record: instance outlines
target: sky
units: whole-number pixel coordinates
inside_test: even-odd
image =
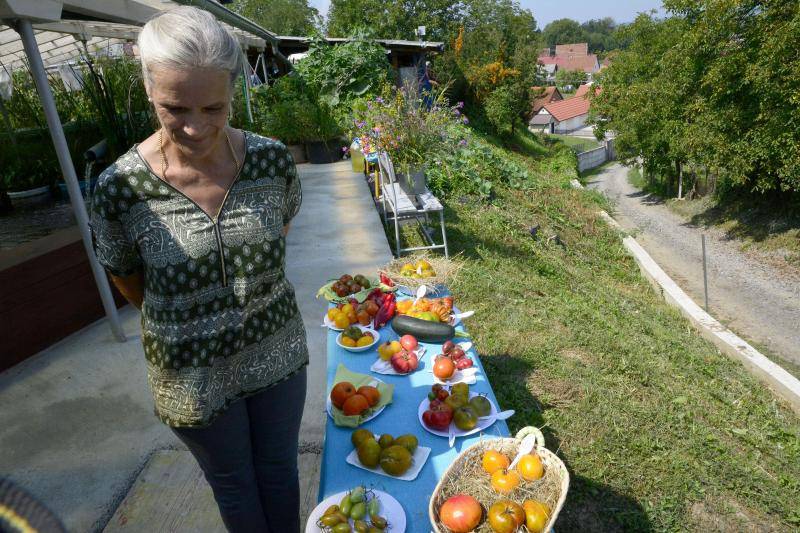
[[[602,18],[609,16],[617,22],[631,22],[639,12],[657,9],[659,15],[664,15],[661,0],[545,0],[518,0],[522,7],[532,12],[539,28],[543,28],[551,21],[562,18],[570,18],[582,22],[592,19]],[[330,4],[330,0],[310,0],[310,4],[318,9],[322,15],[327,13]]]

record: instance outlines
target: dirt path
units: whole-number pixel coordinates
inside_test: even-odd
[[[638,241],[668,274],[699,304],[703,304],[703,285],[701,233],[706,232],[710,313],[732,330],[759,348],[765,348],[766,353],[796,376],[800,376],[800,280],[789,278],[765,262],[740,250],[740,243],[729,239],[720,231],[693,226],[669,210],[661,201],[633,187],[627,180],[627,167],[614,163],[589,178],[588,187],[604,192],[615,205],[614,218],[627,230],[632,232]]]

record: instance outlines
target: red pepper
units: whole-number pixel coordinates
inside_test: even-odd
[[[384,297],[384,301],[374,319],[375,327],[379,328],[383,326],[395,315],[396,309],[396,299],[394,294],[389,294]]]
[[[389,287],[393,287],[394,283],[384,272],[380,273],[380,282],[385,285]]]

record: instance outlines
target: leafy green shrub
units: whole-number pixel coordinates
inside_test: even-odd
[[[253,89],[252,93],[255,125],[258,132],[265,135],[277,138],[287,144],[299,144],[308,140],[308,134],[313,127],[310,108],[312,103],[302,82],[298,77],[289,75],[278,79],[272,86],[262,85]]]
[[[318,101],[325,103],[331,108],[336,108],[341,103],[349,103],[357,97],[377,94],[385,83],[390,80],[390,66],[386,56],[386,50],[379,44],[369,40],[362,34],[356,34],[351,41],[335,45],[328,44],[321,36],[317,36],[309,46],[309,55],[298,63],[296,69]]]
[[[511,132],[517,114],[515,108],[514,95],[510,87],[505,86],[501,86],[490,93],[485,102],[485,110],[486,116],[496,132],[502,134]]]
[[[460,126],[448,131],[450,138],[458,138],[459,149],[445,152],[434,164],[428,166],[427,174],[429,187],[435,194],[445,196],[455,194],[475,194],[489,198],[492,194],[495,184],[502,184],[518,190],[534,190],[539,186],[530,171],[508,157],[505,152],[487,143],[466,127]]]

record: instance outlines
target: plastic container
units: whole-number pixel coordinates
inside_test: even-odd
[[[364,156],[360,149],[360,145],[357,141],[353,141],[353,142],[350,146],[350,152],[352,168],[354,172],[364,172],[365,160]]]

